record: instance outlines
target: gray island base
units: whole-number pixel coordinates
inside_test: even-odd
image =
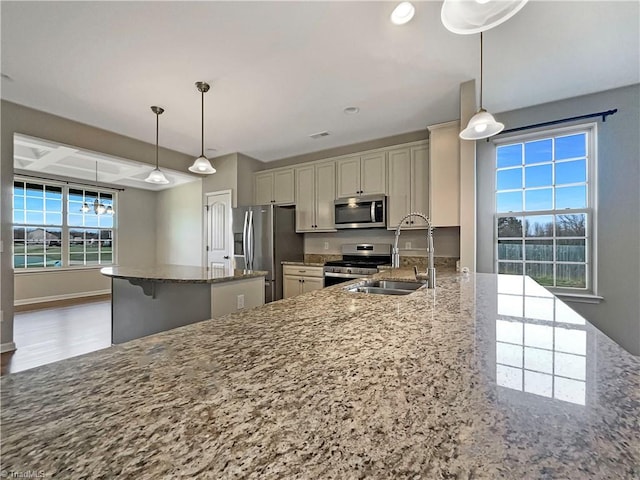
[[[246,308],[250,308],[264,304],[264,276],[267,272],[221,269],[211,269],[186,266],[164,265],[145,269],[113,266],[104,268],[100,272],[112,278],[112,343],[116,344],[198,322]]]

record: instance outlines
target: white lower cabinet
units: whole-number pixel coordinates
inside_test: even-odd
[[[290,265],[284,265],[283,270],[283,298],[286,298],[320,289],[324,287],[324,276],[323,267]]]

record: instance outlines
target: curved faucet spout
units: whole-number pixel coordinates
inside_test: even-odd
[[[435,275],[434,258],[433,235],[433,228],[431,220],[424,214],[419,212],[411,212],[403,217],[400,221],[396,229],[393,249],[392,254],[392,266],[399,269],[400,263],[399,247],[398,246],[400,234],[404,222],[411,217],[418,217],[424,219],[427,225],[427,243],[428,265],[426,274],[427,278],[428,288],[435,288]],[[416,273],[416,279],[423,275]]]

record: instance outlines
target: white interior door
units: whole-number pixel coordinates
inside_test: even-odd
[[[231,268],[232,264],[232,253],[231,212],[231,191],[225,191],[207,194],[207,266],[210,268]]]

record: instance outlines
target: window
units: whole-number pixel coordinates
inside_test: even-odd
[[[37,183],[26,180],[16,179],[14,183],[13,196],[13,256],[15,269],[53,268],[58,267],[102,265],[113,263],[115,209],[114,204],[114,194],[107,191],[88,190],[55,183]]]
[[[592,146],[595,126],[542,134],[522,140],[499,144],[496,149],[496,260],[498,273],[528,275],[544,286],[570,291],[593,292],[594,199],[595,150]]]

